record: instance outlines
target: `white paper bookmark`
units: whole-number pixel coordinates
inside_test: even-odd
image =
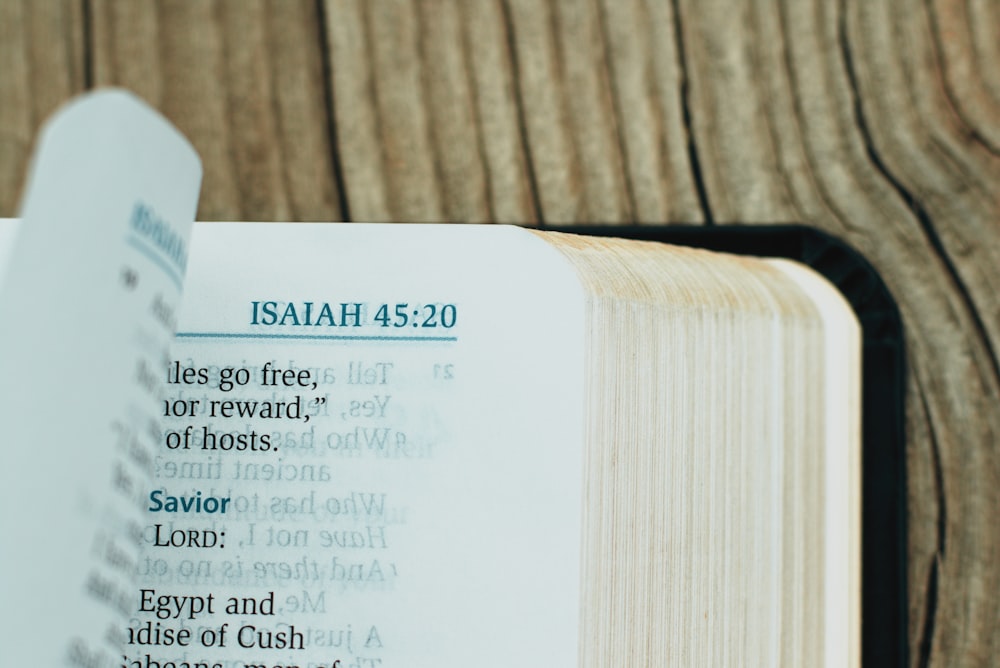
[[[33,162],[21,213],[22,219],[0,290],[0,611],[0,665],[120,667],[120,629],[137,604],[131,583],[142,537],[142,502],[148,482],[156,436],[156,409],[187,257],[187,239],[196,208],[201,176],[200,162],[193,148],[167,121],[129,93],[112,90],[85,95],[67,105],[44,127]]]

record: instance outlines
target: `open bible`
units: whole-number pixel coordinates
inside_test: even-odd
[[[137,428],[118,425],[120,438],[33,439],[36,461],[61,459],[63,450],[109,451],[101,484],[114,485],[114,454],[129,453],[136,433],[147,439],[127,495],[141,513],[134,551],[128,553],[136,578],[98,606],[116,618],[117,632],[72,629],[79,613],[66,614],[57,629],[33,617],[0,646],[0,655],[42,665],[112,665],[133,668],[706,665],[856,665],[860,654],[860,554],[859,335],[857,321],[841,295],[813,271],[789,261],[743,258],[653,243],[542,232],[503,226],[197,223],[187,247],[183,305],[149,299],[143,310],[175,336],[167,354],[125,365],[126,399],[143,405]],[[30,544],[6,557],[5,585],[28,573],[33,596],[68,609],[87,591],[44,570],[105,552],[83,537],[32,564],[46,543],[31,534],[60,533],[61,504],[37,527],[28,512],[12,512],[6,489],[3,528]],[[74,395],[94,395],[96,405],[110,407],[101,379],[74,378]],[[75,633],[109,635],[108,650],[73,651]],[[44,487],[48,473],[30,462],[4,478],[18,477]],[[0,398],[11,405],[28,371],[22,370]],[[52,379],[42,356],[23,368]],[[16,604],[4,610],[4,627],[19,614]],[[5,284],[4,299],[31,286]],[[4,374],[14,352],[2,348]],[[115,267],[119,288],[130,280]]]

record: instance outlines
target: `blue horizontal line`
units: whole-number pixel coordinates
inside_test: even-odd
[[[135,236],[129,236],[126,238],[126,242],[159,267],[176,286],[178,290],[182,290],[182,282],[181,278],[159,253]]]
[[[414,342],[454,342],[458,340],[456,336],[388,336],[366,335],[324,335],[290,334],[238,333],[210,332],[179,332],[174,336],[181,338],[217,339],[302,340],[341,341],[391,341]]]

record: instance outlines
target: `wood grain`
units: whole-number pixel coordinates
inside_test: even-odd
[[[200,219],[289,220],[335,220],[341,218],[337,177],[331,143],[322,47],[315,3],[298,0],[167,0],[139,3],[120,0],[92,0],[93,74],[96,85],[120,85],[133,90],[156,106],[188,136],[204,160],[205,176],[199,211]]]
[[[35,136],[43,120],[58,106],[69,98],[85,89],[85,56],[82,3],[78,0],[38,3],[27,0],[4,0],[0,5],[0,212],[4,215],[14,215]]]
[[[1000,586],[1000,574],[991,568],[975,572],[976,585],[957,597],[948,585],[970,576],[966,564],[994,561],[1000,547],[999,532],[987,530],[1000,510],[1000,489],[996,486],[1000,467],[989,446],[1000,437],[998,345],[1000,334],[996,297],[1000,279],[995,269],[1000,258],[1000,201],[996,198],[1000,174],[998,156],[974,138],[949,101],[926,7],[917,2],[884,26],[878,22],[890,17],[887,2],[860,3],[848,14],[847,35],[857,47],[856,79],[860,113],[870,138],[870,152],[887,182],[906,200],[923,241],[939,262],[938,270],[954,316],[934,319],[913,332],[927,335],[911,357],[919,389],[925,399],[932,436],[932,460],[940,463],[939,512],[947,514],[943,534],[936,535],[932,560],[923,576],[938,581],[936,610],[924,609],[911,622],[922,625],[920,634],[910,634],[916,644],[930,656],[937,652],[960,665],[986,665],[996,660],[998,611],[990,592]],[[921,300],[927,291],[912,289],[911,321],[929,318]],[[861,64],[881,61],[892,65],[877,70]],[[903,58],[895,49],[915,51],[916,58]],[[915,569],[910,576],[920,579],[921,573]]]
[[[901,12],[881,2],[810,4],[746,3],[743,19],[731,23],[729,38],[715,41],[703,31],[691,43],[710,44],[693,59],[709,58],[691,85],[695,138],[705,166],[707,198],[718,220],[752,220],[751,215],[799,219],[832,231],[856,246],[878,267],[899,302],[906,322],[911,378],[909,394],[910,548],[910,648],[916,665],[989,665],[1000,620],[990,598],[999,573],[992,564],[999,542],[991,517],[996,517],[998,463],[991,454],[1000,430],[996,365],[996,256],[1000,232],[995,194],[998,182],[994,155],[967,138],[945,100],[927,8],[915,2]],[[682,2],[685,31],[721,24],[732,3]],[[732,164],[714,167],[734,155],[765,173],[749,185]],[[757,110],[752,120],[734,105],[718,104],[720,99],[748,100]],[[751,132],[719,133],[718,127],[753,127]],[[707,72],[726,70],[726,77],[710,77]],[[732,67],[741,50],[742,68]]]
[[[909,494],[909,647],[913,666],[990,666],[1000,649],[1000,532],[996,527],[1000,504],[1000,270],[1000,5],[988,0],[559,0],[547,4],[525,0],[254,0],[58,1],[0,0],[0,214],[13,215],[31,141],[43,117],[57,104],[89,85],[121,84],[154,103],[190,137],[206,162],[201,218],[551,223],[678,222],[730,223],[805,222],[840,235],[871,259],[897,298],[905,319],[910,368],[907,403]]]
[[[338,0],[330,4],[327,23],[340,153],[345,164],[345,183],[353,219],[370,221],[531,222],[536,218],[522,140],[503,13],[500,5],[490,2],[463,3],[447,0],[424,2]]]

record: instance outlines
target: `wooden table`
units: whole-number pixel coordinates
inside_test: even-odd
[[[992,0],[407,0],[223,1],[0,0],[0,215],[13,215],[36,127],[51,110],[76,92],[98,85],[126,85],[160,109],[190,137],[206,164],[200,219],[516,222],[521,224],[805,222],[840,236],[872,260],[898,301],[905,321],[910,369],[907,404],[909,499],[909,642],[912,665],[994,666],[1000,653],[1000,298],[1000,4]]]

